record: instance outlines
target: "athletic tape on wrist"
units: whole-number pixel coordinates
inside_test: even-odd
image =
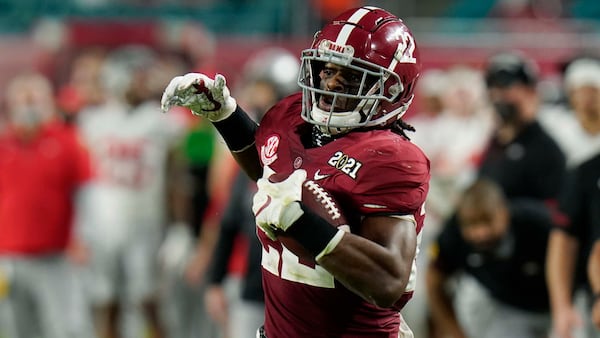
[[[324,219],[300,203],[301,207],[304,212],[303,214],[294,224],[290,226],[286,232],[296,240],[309,252],[315,257],[322,254],[328,247],[330,243],[338,233],[338,229],[329,223]],[[334,249],[332,247],[329,252]]]
[[[247,149],[255,143],[254,135],[258,127],[257,123],[253,121],[243,109],[237,106],[235,111],[227,118],[217,122],[213,122],[213,124],[219,133],[220,133],[228,147],[233,152],[240,152]]]
[[[329,242],[327,245],[315,258],[316,261],[319,262],[321,258],[322,258],[333,251],[341,241],[343,237],[346,233],[347,232],[341,229],[338,229],[337,233],[335,235]]]

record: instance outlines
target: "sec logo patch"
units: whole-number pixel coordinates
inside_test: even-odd
[[[279,135],[272,135],[267,138],[266,143],[261,146],[261,159],[264,165],[269,165],[273,163],[277,158],[277,152],[279,144],[280,139]]]

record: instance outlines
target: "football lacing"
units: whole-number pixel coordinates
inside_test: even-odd
[[[327,210],[328,214],[332,215],[331,218],[335,220],[342,216],[341,215],[332,198],[327,191],[326,191],[318,184],[311,180],[305,181],[305,185],[316,197],[317,201],[324,205],[325,209]]]

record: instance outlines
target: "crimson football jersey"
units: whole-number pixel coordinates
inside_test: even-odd
[[[263,166],[267,165],[277,173],[289,174],[300,168],[306,170],[308,177],[323,186],[338,202],[351,227],[351,232],[360,234],[361,219],[367,215],[397,215],[414,221],[416,233],[420,233],[425,215],[424,204],[428,190],[429,174],[429,161],[420,149],[408,140],[390,130],[354,131],[323,146],[310,148],[304,146],[302,140],[310,137],[312,126],[301,118],[301,94],[295,94],[284,99],[271,109],[262,120],[256,135],[256,144]],[[302,261],[279,242],[270,240],[262,231],[257,231],[263,250],[262,261],[266,308],[265,329],[269,338],[332,337],[397,337],[400,323],[399,311],[412,295],[416,271],[414,261],[410,280],[404,295],[394,308],[379,308],[369,303],[337,282],[331,274],[317,264]]]

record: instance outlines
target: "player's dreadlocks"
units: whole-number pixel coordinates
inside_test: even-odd
[[[315,124],[312,128],[311,135],[311,145],[315,147],[323,146],[324,145],[332,141],[333,141],[334,137],[333,136],[324,134]]]
[[[415,132],[416,130],[413,126],[407,123],[401,119],[397,119],[391,126],[391,130],[396,133],[402,136],[408,140],[410,140],[410,139],[406,133],[406,131]]]

